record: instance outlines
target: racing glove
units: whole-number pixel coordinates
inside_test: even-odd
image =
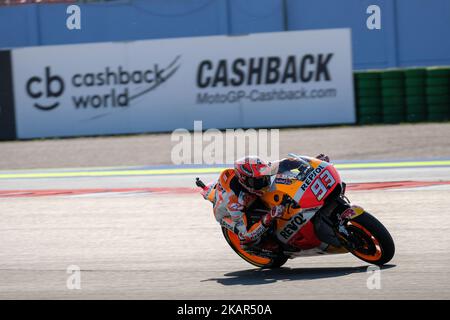
[[[261,220],[261,224],[255,226],[257,227],[252,227],[251,231],[242,230],[238,230],[237,233],[241,243],[241,245],[252,244],[258,243],[262,234],[266,231],[273,221],[275,219],[279,217],[283,214],[284,210],[284,206],[279,205],[272,208],[270,212],[264,215]]]
[[[281,217],[284,211],[284,206],[280,205],[272,207],[272,208],[270,212],[263,216],[262,221],[262,223],[265,227],[269,227],[271,223],[272,223],[274,219]]]

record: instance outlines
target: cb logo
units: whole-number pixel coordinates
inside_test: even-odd
[[[31,98],[36,99],[46,98],[46,100],[52,100],[58,98],[63,94],[65,87],[64,81],[61,76],[56,75],[52,75],[50,67],[45,67],[45,77],[34,76],[27,81],[26,86],[26,92]],[[59,101],[52,102],[47,102],[47,104],[34,103],[34,107],[40,110],[45,111],[49,111],[54,109],[59,106]]]

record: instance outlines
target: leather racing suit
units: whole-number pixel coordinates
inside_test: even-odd
[[[261,237],[269,228],[273,219],[281,215],[284,209],[280,206],[275,207],[269,212],[262,216],[262,218],[248,229],[247,228],[245,213],[248,209],[259,197],[251,193],[240,184],[233,169],[225,169],[220,175],[216,185],[216,189],[213,209],[216,220],[223,226],[237,234],[243,243],[247,243],[258,242]],[[270,164],[271,168],[270,173],[272,175],[299,167],[301,162],[293,158],[286,158]]]

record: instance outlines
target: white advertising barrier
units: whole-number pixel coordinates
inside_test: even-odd
[[[238,36],[220,36],[110,43],[34,47],[13,50],[13,71],[17,132],[19,138],[113,134],[169,131],[179,128],[193,129],[194,120],[203,120],[203,128],[246,128],[355,123],[355,117],[351,51],[351,36],[349,28],[311,31],[266,33]]]

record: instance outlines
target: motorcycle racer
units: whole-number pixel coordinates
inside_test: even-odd
[[[226,169],[221,173],[216,184],[216,189],[213,209],[216,220],[223,226],[237,234],[243,247],[259,246],[261,238],[270,227],[274,220],[282,215],[284,207],[280,205],[274,207],[270,210],[259,209],[262,218],[248,229],[245,214],[250,207],[268,190],[271,183],[271,176],[284,171],[299,168],[301,164],[297,159],[291,158],[286,158],[270,163],[265,162],[257,156],[248,156],[235,161],[234,168]],[[315,158],[329,162],[329,158],[322,153]],[[272,248],[265,248],[272,251],[273,243]],[[266,243],[265,246],[270,245],[270,243]]]

